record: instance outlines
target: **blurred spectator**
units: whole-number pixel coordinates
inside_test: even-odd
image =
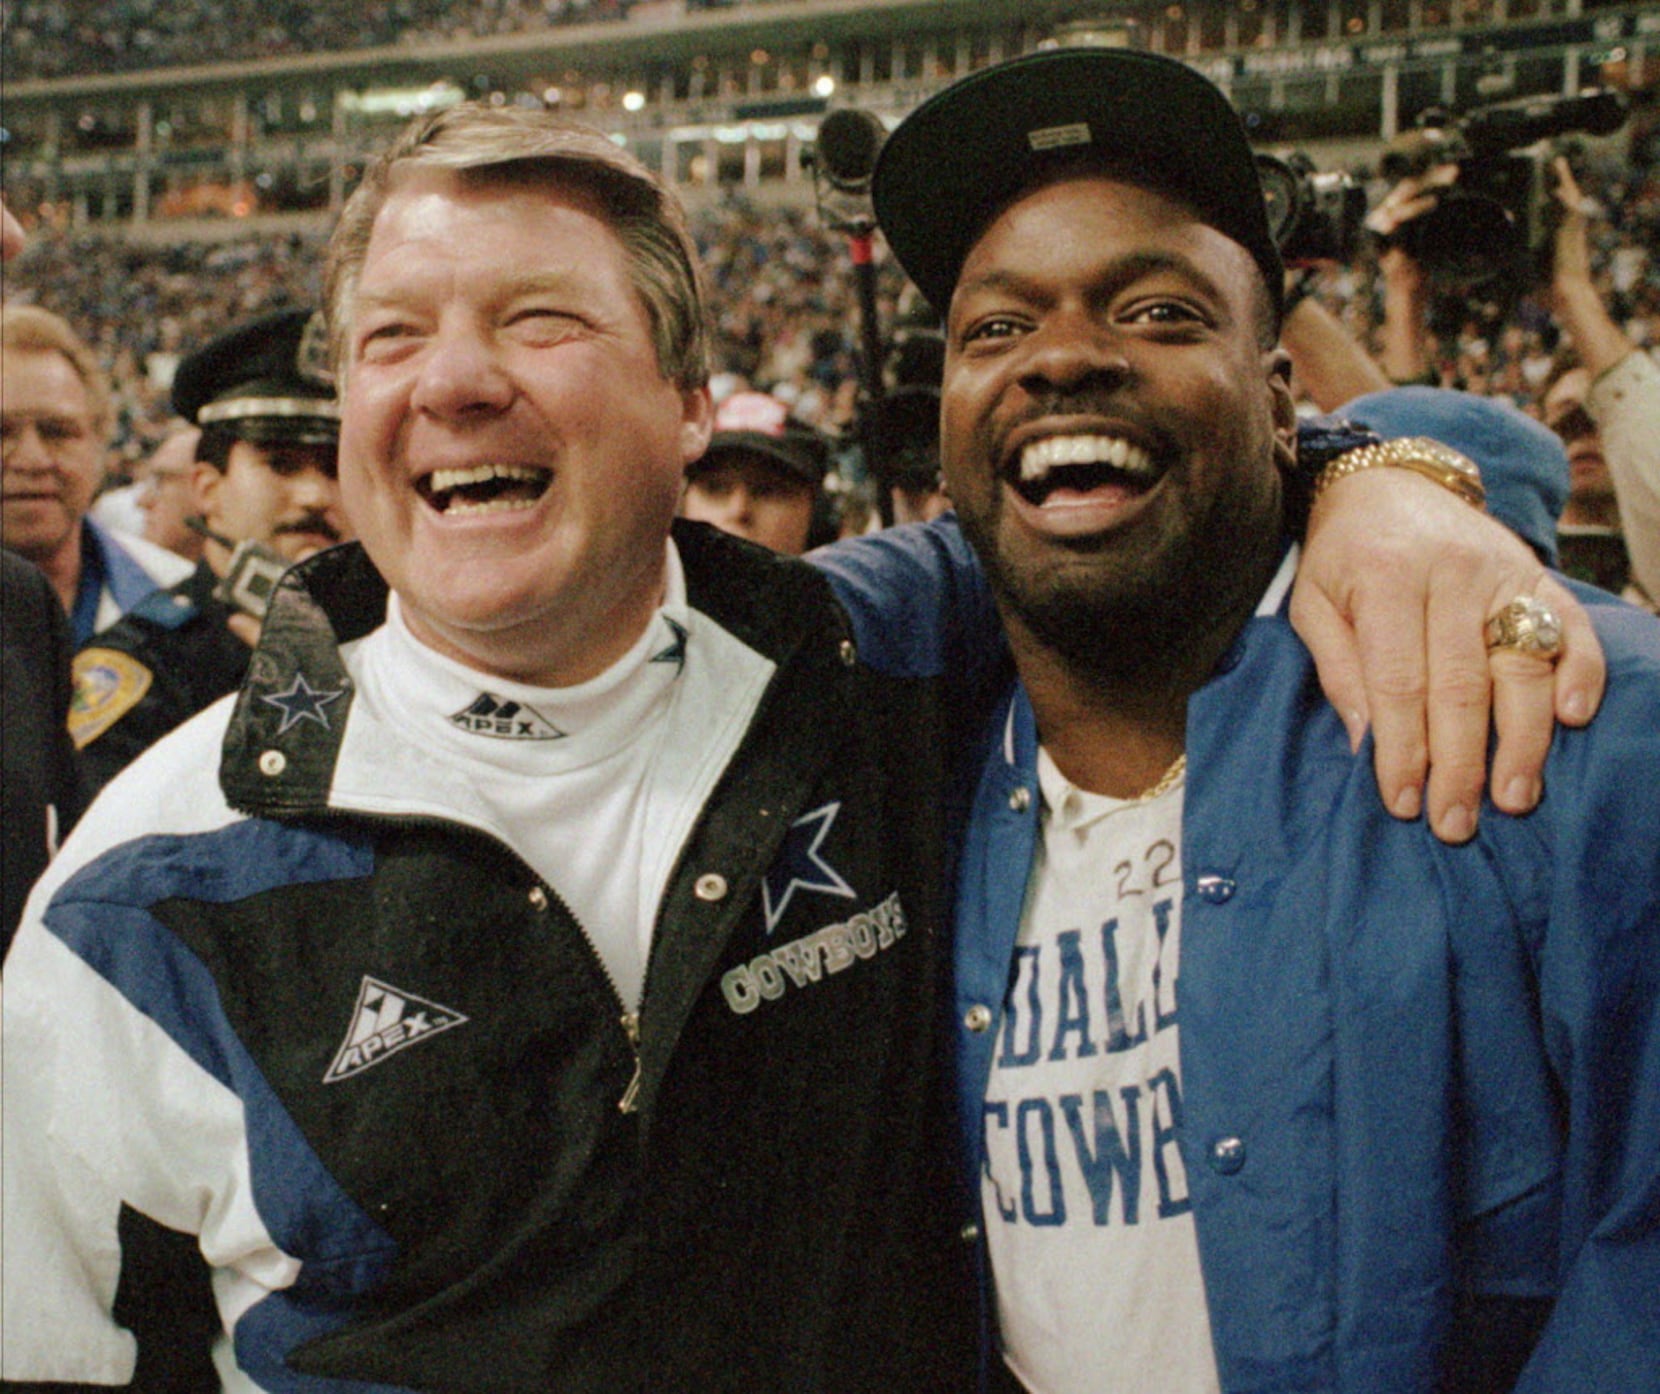
[[[70,694],[68,621],[49,583],[38,569],[10,550],[0,550],[0,683],[4,704],[4,740],[0,742],[0,791],[4,791],[1,817],[3,905],[0,909],[0,957],[8,947],[28,893],[78,815],[82,801],[80,774],[66,725]]]
[[[1650,604],[1660,595],[1660,366],[1614,323],[1592,275],[1588,227],[1597,205],[1583,194],[1566,159],[1556,159],[1557,200],[1562,209],[1554,246],[1552,303],[1578,358],[1548,388],[1544,408],[1547,421],[1567,443],[1576,472],[1573,523],[1619,528],[1629,560],[1629,581]],[[1604,479],[1612,488],[1611,500]]]
[[[4,739],[0,741],[0,956],[4,957],[28,893],[78,815],[83,796],[79,766],[65,726],[70,694],[70,649],[66,614],[45,575],[16,553],[0,549],[0,708],[4,721]],[[23,247],[22,229],[0,200],[0,260],[11,260]]]
[[[945,340],[938,316],[914,288],[909,286],[900,294],[884,368],[885,396],[876,409],[877,418],[872,438],[879,455],[867,468],[878,489],[887,489],[891,519],[896,523],[927,522],[951,507],[941,482],[939,434],[940,390],[945,358]]]
[[[872,471],[879,484],[889,489],[894,523],[928,522],[951,507],[941,483],[939,432],[939,391],[938,386],[912,385],[892,389],[879,405],[877,437],[885,456]]]
[[[783,403],[764,393],[740,392],[726,398],[716,410],[713,435],[707,453],[687,468],[687,484],[681,507],[682,514],[789,556],[834,540],[833,515],[823,485],[829,465],[829,443],[817,432],[791,416]]]
[[[1591,378],[1572,347],[1564,347],[1557,355],[1544,385],[1542,412],[1545,423],[1563,440],[1568,452],[1571,472],[1569,497],[1561,521],[1565,526],[1603,529],[1613,534],[1619,531],[1619,514],[1612,477],[1602,450],[1599,433],[1584,405]]]
[[[90,353],[63,320],[34,306],[0,307],[0,522],[0,541],[37,565],[47,576],[70,618],[72,640],[78,647],[159,586],[180,580],[190,569],[183,560],[135,537],[118,541],[86,515],[100,477],[109,417],[108,393]]]
[[[1527,542],[1546,565],[1558,566],[1557,522],[1568,494],[1569,463],[1561,442],[1545,427],[1507,402],[1484,401],[1470,392],[1411,385],[1368,394],[1344,405],[1337,415],[1377,433],[1384,440],[1421,436],[1451,444],[1479,465],[1488,512]]]
[[[198,514],[194,484],[194,471],[201,434],[200,428],[181,421],[149,457],[142,472],[138,504],[143,513],[142,537],[195,563],[201,559],[205,540],[201,533],[189,525],[188,520]]]

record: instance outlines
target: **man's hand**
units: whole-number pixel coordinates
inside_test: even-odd
[[[262,622],[259,618],[241,611],[235,611],[226,619],[227,627],[251,649],[257,648],[262,628]]]
[[[1600,703],[1607,671],[1587,615],[1568,591],[1552,579],[1530,549],[1503,526],[1436,484],[1402,470],[1373,468],[1340,481],[1324,491],[1313,510],[1290,612],[1293,624],[1314,655],[1324,691],[1345,722],[1355,749],[1369,724],[1374,734],[1376,775],[1384,802],[1398,817],[1413,818],[1423,806],[1423,784],[1428,769],[1427,817],[1443,841],[1464,842],[1475,832],[1485,769],[1490,712],[1499,737],[1490,779],[1493,801],[1504,812],[1526,813],[1540,798],[1542,769],[1556,722],[1583,726]],[[1485,621],[1519,595],[1546,602],[1563,620],[1564,650],[1556,664],[1506,649],[1486,652]]]
[[[1592,284],[1592,276],[1589,237],[1589,220],[1599,206],[1581,191],[1567,158],[1559,155],[1552,162],[1557,183],[1553,192],[1559,209],[1558,223],[1553,243],[1553,289],[1560,297],[1565,287]]]
[[[1364,223],[1367,229],[1382,237],[1391,237],[1405,224],[1432,210],[1437,204],[1442,194],[1456,182],[1459,176],[1459,166],[1455,163],[1435,166],[1422,174],[1401,179],[1366,217]]]

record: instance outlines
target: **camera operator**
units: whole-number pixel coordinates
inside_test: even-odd
[[[1549,383],[1543,401],[1543,417],[1564,441],[1575,474],[1563,543],[1594,541],[1574,525],[1607,526],[1609,519],[1588,516],[1584,492],[1597,488],[1604,473],[1611,479],[1618,524],[1629,560],[1628,584],[1640,593],[1626,595],[1651,608],[1660,597],[1660,366],[1619,328],[1604,304],[1592,277],[1588,224],[1597,205],[1582,193],[1566,158],[1554,160],[1559,218],[1555,238],[1549,299],[1578,360]]]
[[[1366,227],[1383,241],[1379,264],[1384,286],[1383,368],[1395,384],[1441,385],[1426,345],[1426,319],[1433,296],[1442,304],[1453,297],[1472,313],[1485,302],[1487,317],[1509,312],[1521,292],[1551,280],[1557,208],[1549,190],[1552,142],[1571,134],[1611,135],[1627,122],[1627,101],[1617,91],[1593,88],[1567,95],[1526,97],[1473,109],[1457,118],[1436,107],[1420,114],[1417,127],[1392,141],[1381,162],[1381,173],[1397,184],[1366,219]],[[1458,364],[1458,384],[1485,393],[1492,372],[1503,364],[1479,348]]]
[[[1458,166],[1446,163],[1399,180],[1366,219],[1366,227],[1383,241],[1377,258],[1384,306],[1378,357],[1384,374],[1392,385],[1440,385],[1428,344],[1428,316],[1431,292],[1429,278],[1419,260],[1393,237],[1405,226],[1436,208],[1441,194],[1458,180]]]
[[[191,523],[205,536],[204,556],[193,573],[171,589],[157,591],[76,656],[70,726],[92,790],[98,789],[157,739],[241,684],[259,631],[264,599],[285,567],[349,536],[336,480],[338,421],[332,382],[323,367],[320,321],[305,309],[279,312],[240,326],[213,340],[181,363],[172,388],[175,410],[202,430],[192,470],[197,517]]]

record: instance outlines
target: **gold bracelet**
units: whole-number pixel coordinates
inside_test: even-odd
[[[1344,452],[1324,467],[1316,478],[1312,493],[1315,499],[1337,481],[1369,468],[1387,466],[1409,469],[1438,483],[1477,508],[1485,506],[1485,492],[1478,467],[1464,455],[1434,440],[1424,437],[1405,437],[1366,445]]]

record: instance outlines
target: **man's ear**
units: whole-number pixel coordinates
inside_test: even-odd
[[[1276,466],[1283,472],[1293,469],[1296,461],[1297,417],[1295,398],[1292,386],[1292,362],[1285,350],[1276,347],[1262,355],[1273,423]]]
[[[210,526],[215,524],[218,516],[217,507],[218,493],[224,482],[224,474],[209,462],[198,460],[192,465],[192,485],[195,503],[194,512],[206,520]]]
[[[682,467],[692,464],[706,453],[713,433],[713,406],[712,397],[708,386],[683,391],[683,418],[681,432],[681,447]]]

